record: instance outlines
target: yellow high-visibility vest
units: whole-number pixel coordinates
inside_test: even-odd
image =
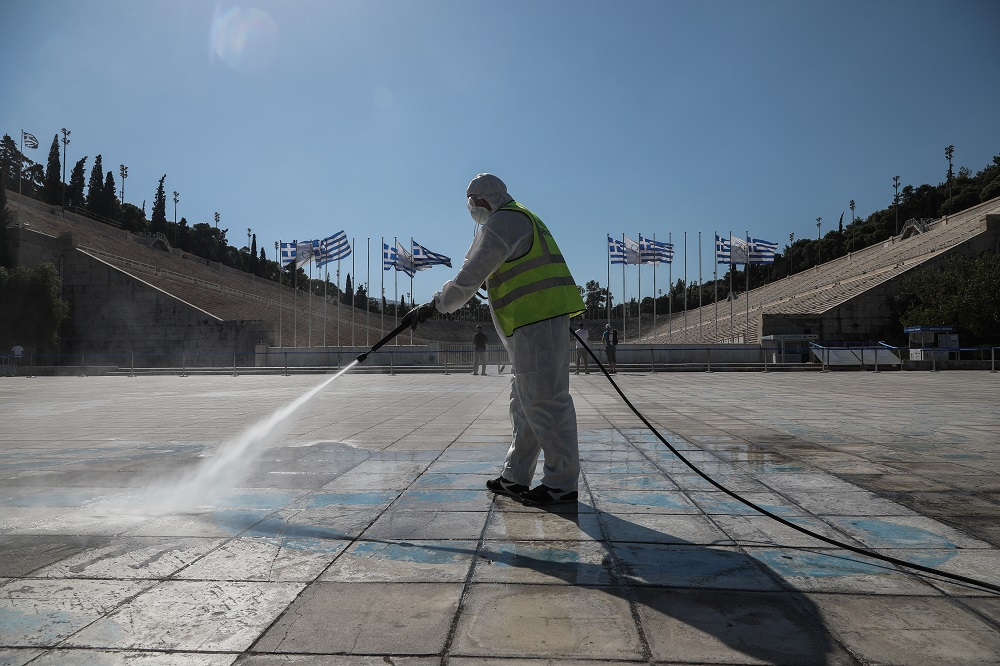
[[[587,309],[565,261],[549,230],[537,216],[516,201],[512,201],[500,209],[522,212],[530,219],[533,229],[532,247],[523,257],[503,263],[487,280],[488,295],[499,323],[505,335],[510,336],[516,328],[566,314],[572,317],[583,313]]]

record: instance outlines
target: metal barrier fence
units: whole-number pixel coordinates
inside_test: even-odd
[[[734,350],[733,345],[618,345],[617,364],[619,372],[734,371],[811,371],[856,370],[875,373],[888,370],[909,370],[978,369],[996,373],[998,347],[967,347],[924,349],[899,348],[884,344],[835,346],[812,343],[808,346],[784,348],[784,358],[776,360],[776,350],[765,348]],[[331,348],[319,350],[297,348],[242,352],[202,352],[196,350],[167,354],[133,352],[90,354],[46,354],[27,352],[20,359],[8,354],[0,355],[0,376],[74,376],[174,374],[181,376],[197,374],[280,374],[325,373],[339,370],[352,362],[365,348]],[[471,374],[475,350],[469,345],[439,345],[432,349],[385,347],[369,355],[365,363],[357,366],[354,372],[391,374],[410,373]],[[491,345],[485,353],[489,373],[510,374],[512,368],[506,349],[500,345]],[[594,350],[603,365],[608,366],[605,352],[603,348]],[[570,368],[575,371],[576,352],[569,347]],[[800,360],[788,361],[786,357],[800,355]],[[910,358],[919,350],[919,359]]]

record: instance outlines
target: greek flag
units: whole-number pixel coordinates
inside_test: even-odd
[[[674,255],[674,250],[672,244],[649,239],[643,239],[640,235],[639,242],[641,263],[671,263]]]
[[[608,236],[610,258],[612,264],[640,264],[639,251],[639,245],[637,242],[625,237],[624,243]]]
[[[335,234],[321,241],[320,246],[319,254],[317,258],[317,266],[322,267],[329,263],[345,258],[351,255],[352,249],[344,231],[342,230]]]
[[[22,130],[22,141],[24,146],[28,148],[37,149],[39,144],[37,138],[33,134],[26,132]]]
[[[435,265],[443,265],[452,268],[451,259],[444,255],[430,251],[426,248],[412,240],[412,257],[414,267],[418,270],[422,270]]]
[[[295,243],[290,243],[280,242],[280,264],[282,268],[286,267],[293,262],[296,256],[296,247]]]
[[[716,235],[716,249],[717,263],[722,264],[744,264],[748,263],[749,255],[749,247],[747,241],[741,238],[731,237],[727,239]]]
[[[387,244],[383,242],[383,270],[386,271],[390,270],[395,266],[396,260],[396,256],[395,247],[391,247]]]
[[[767,264],[774,263],[775,259],[775,252],[779,244],[761,239],[750,238],[750,249],[749,260],[751,264]]]

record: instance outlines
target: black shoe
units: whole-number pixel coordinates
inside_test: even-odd
[[[509,496],[516,499],[520,499],[521,495],[529,490],[528,486],[512,482],[501,476],[496,479],[487,481],[485,486],[494,493]]]
[[[569,503],[575,503],[579,500],[577,491],[565,491],[558,489],[553,489],[542,484],[532,489],[520,494],[521,501],[529,505],[545,505]]]

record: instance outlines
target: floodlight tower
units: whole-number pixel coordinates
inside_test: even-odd
[[[63,127],[61,130],[63,137],[61,140],[63,144],[63,174],[61,190],[62,192],[62,203],[63,217],[65,217],[65,194],[67,186],[66,179],[66,148],[70,141],[68,137],[72,132]]]

